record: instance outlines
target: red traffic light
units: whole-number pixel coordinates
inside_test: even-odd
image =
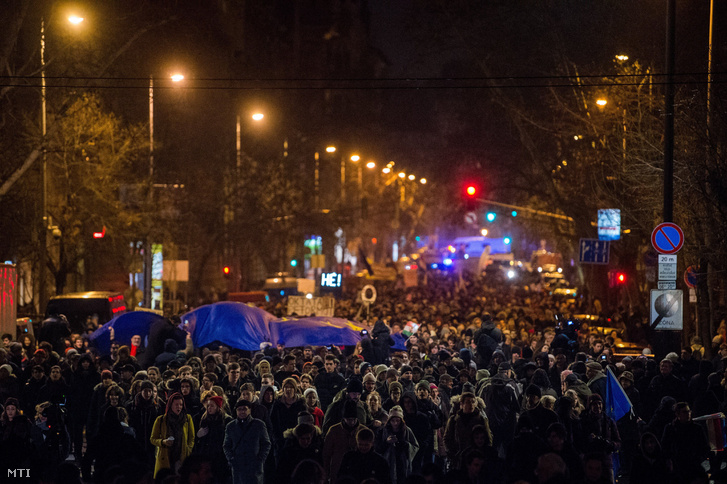
[[[227,276],[230,274],[231,270],[229,266],[225,266],[224,268],[223,266],[223,273],[226,277]]]
[[[616,280],[617,284],[625,284],[627,279],[626,274],[620,272],[616,274]]]
[[[476,196],[477,192],[477,188],[473,185],[468,185],[465,190],[466,194],[470,197],[472,197]]]

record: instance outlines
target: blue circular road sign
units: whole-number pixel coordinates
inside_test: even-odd
[[[674,223],[666,222],[657,226],[652,233],[651,240],[653,246],[656,251],[662,254],[674,254],[680,250],[684,242],[684,235],[682,229]]]

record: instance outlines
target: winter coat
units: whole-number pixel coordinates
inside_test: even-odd
[[[390,423],[387,423],[378,434],[375,447],[377,452],[389,463],[390,479],[393,484],[403,484],[408,476],[412,473],[412,465],[415,457],[419,449],[419,445],[411,429],[404,425],[400,428],[399,432],[394,432]],[[388,442],[389,437],[396,436],[396,442]]]
[[[657,437],[650,433],[645,433],[641,438],[640,450],[635,456],[633,460],[629,477],[630,482],[642,484],[661,484],[669,482],[671,478],[670,463],[662,451],[661,446]],[[646,438],[653,438],[657,446],[655,451],[651,453],[647,453],[644,448],[644,442]]]
[[[342,375],[336,372],[329,373],[324,372],[317,375],[314,381],[314,385],[317,391],[322,410],[326,412],[329,406],[333,401],[334,397],[343,389],[346,387],[346,382]]]
[[[139,392],[135,397],[133,401],[128,404],[126,408],[129,416],[129,425],[135,432],[135,437],[138,443],[140,444],[146,455],[155,455],[156,449],[150,440],[154,424],[159,416],[163,415],[164,409],[160,403],[156,403],[152,400],[144,400]]]
[[[161,443],[169,436],[169,432],[167,424],[167,415],[161,415],[155,420],[150,438],[150,442],[157,448],[156,459],[154,473],[155,478],[161,469],[171,468],[169,449]],[[183,462],[192,452],[195,441],[195,431],[193,421],[191,416],[185,413],[185,421],[182,428],[182,435],[181,450],[179,462]]]
[[[402,407],[404,414],[404,419],[407,427],[411,429],[418,442],[419,450],[415,458],[416,464],[421,464],[426,456],[431,456],[434,448],[434,434],[432,426],[426,414],[418,410],[417,398],[414,394],[409,392],[402,395]],[[413,403],[413,413],[407,412],[405,401],[410,399]]]
[[[332,426],[342,421],[344,407],[345,403],[348,398],[348,393],[345,389],[335,397],[334,402],[330,405],[325,413],[322,426],[324,436]],[[372,418],[365,403],[360,400],[357,403],[357,414],[359,423],[368,426],[372,423]]]
[[[325,436],[323,450],[323,466],[328,476],[337,476],[340,465],[343,457],[346,452],[357,449],[356,438],[356,434],[360,430],[366,427],[360,423],[352,428],[346,427],[343,423],[339,423],[332,426]]]
[[[307,459],[312,460],[322,465],[323,463],[322,457],[323,439],[320,429],[316,428],[314,437],[308,447],[303,448],[299,445],[297,437],[293,434],[293,429],[286,430],[284,443],[279,456],[276,475],[277,479],[276,482],[288,482],[296,466],[302,461]]]
[[[235,419],[226,426],[223,448],[226,458],[232,470],[234,484],[247,484],[254,483],[263,484],[263,465],[271,449],[271,443],[265,425],[261,420],[248,416],[245,420]]]
[[[92,365],[88,370],[83,370],[79,363],[79,367],[73,374],[68,392],[67,405],[70,414],[74,420],[84,423],[89,412],[93,396],[94,389],[101,381],[100,375]],[[82,355],[82,362],[86,355]]]
[[[389,328],[383,320],[377,320],[371,333],[374,348],[381,360],[376,362],[372,361],[368,361],[373,365],[380,364],[388,364],[390,357],[390,348],[395,344],[394,340],[391,336],[391,332]]]
[[[514,436],[519,411],[519,407],[516,392],[512,386],[508,385],[508,381],[504,378],[494,377],[490,381],[483,389],[481,394],[485,404],[485,409],[493,436],[493,446],[497,448],[502,455]]]
[[[365,454],[357,450],[348,452],[344,456],[338,474],[338,479],[346,478],[353,479],[353,482],[360,482],[372,478],[381,484],[390,484],[390,472],[389,465],[386,459],[373,450]]]
[[[608,454],[615,452],[620,448],[621,438],[615,421],[603,412],[596,414],[586,410],[581,416],[581,434],[579,438],[576,438],[576,445],[579,450],[584,453],[595,452],[600,452]]]
[[[298,413],[307,411],[307,407],[305,401],[302,397],[298,397],[290,406],[286,405],[281,397],[274,401],[270,414],[270,418],[274,433],[270,436],[276,456],[282,449],[285,441],[283,435],[286,429],[296,427]]]
[[[694,421],[682,422],[675,420],[665,427],[661,443],[665,455],[673,461],[675,474],[685,478],[692,478],[699,471],[700,465],[710,454],[709,443],[704,428]]]
[[[598,372],[595,376],[588,381],[587,385],[590,390],[592,394],[597,394],[601,396],[604,402],[606,399],[606,395],[607,379],[606,375],[602,372]]]
[[[208,415],[207,418],[202,418],[199,423],[195,428],[197,433],[204,428],[208,429],[207,434],[201,437],[197,434],[193,452],[193,454],[205,456],[211,458],[213,472],[218,479],[222,480],[228,471],[227,461],[223,449],[226,426],[233,420],[232,417],[218,413],[218,414],[212,417]]]
[[[480,412],[476,410],[472,413],[466,414],[460,409],[456,414],[450,417],[447,423],[444,438],[447,454],[450,459],[454,459],[463,448],[471,443],[472,437],[472,429],[477,425],[483,425],[487,430],[488,440],[486,445],[492,445],[492,434],[490,430],[488,420],[482,416]]]

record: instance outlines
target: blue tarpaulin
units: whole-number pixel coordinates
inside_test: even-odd
[[[319,316],[296,319],[289,319],[285,318],[272,321],[270,325],[272,337],[275,343],[283,344],[287,347],[296,347],[308,345],[315,346],[335,345],[340,346],[356,345],[361,339],[360,332],[364,329],[370,330],[370,328],[355,322],[340,318],[326,317]]]
[[[264,342],[271,342],[270,323],[275,317],[262,309],[250,306],[239,302],[224,301],[199,307],[183,315],[181,319],[186,330],[190,332],[195,347],[203,346],[216,341],[232,348],[254,351],[260,349],[260,344]]]
[[[142,342],[146,341],[149,331],[150,325],[164,317],[155,313],[146,311],[132,311],[123,314],[106,323],[91,334],[89,338],[93,345],[98,349],[101,354],[110,354],[111,339],[110,341],[111,327],[114,331],[114,340],[122,345],[130,345],[131,337],[135,335],[141,336]]]

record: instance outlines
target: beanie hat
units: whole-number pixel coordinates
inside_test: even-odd
[[[382,372],[384,372],[388,370],[388,367],[385,365],[381,364],[382,365],[377,365],[374,370],[374,372],[376,375],[377,378]]]
[[[348,382],[347,389],[347,390],[350,394],[351,392],[356,393],[362,393],[363,391],[363,387],[361,381],[357,379],[353,378]]]
[[[0,369],[5,369],[8,373],[10,375],[14,374],[13,373],[13,371],[12,366],[6,363],[7,364],[0,365]]]
[[[542,392],[540,388],[537,385],[531,384],[526,388],[525,393],[526,396],[534,395],[540,397],[542,396]]]
[[[568,384],[574,384],[578,382],[579,380],[578,376],[574,373],[570,373],[572,374],[567,375],[565,379],[565,383]]]
[[[371,373],[367,373],[363,378],[363,382],[371,381],[376,382],[376,377]]]
[[[415,387],[417,391],[421,389],[425,389],[428,391],[430,391],[430,384],[429,382],[425,380],[421,380]]]
[[[146,389],[151,389],[152,391],[155,387],[154,383],[149,380],[143,380],[140,385],[140,391],[142,391]]]
[[[498,371],[504,371],[511,370],[512,368],[511,364],[507,362],[503,362],[498,365]]]
[[[359,365],[359,369],[362,373],[367,369],[372,367],[371,363],[364,361]]]
[[[315,421],[313,415],[306,411],[302,411],[298,413],[297,419],[297,423],[298,425],[303,424],[307,424],[314,425]]]
[[[303,397],[307,397],[308,394],[313,393],[317,396],[315,397],[318,398],[317,390],[316,389],[311,387],[311,388],[306,389],[303,393]]]
[[[476,381],[478,382],[484,379],[490,378],[490,374],[489,370],[485,369],[478,369],[476,375]]]
[[[17,398],[13,397],[8,397],[4,404],[4,407],[6,407],[10,405],[17,407],[15,408],[20,408],[19,400]]]
[[[679,356],[674,352],[669,352],[664,358],[672,362],[672,364],[676,364],[678,362],[679,358]]]
[[[224,404],[224,401],[222,397],[220,396],[215,395],[215,396],[210,397],[210,400],[214,402],[218,407],[218,408],[222,409]]]
[[[358,414],[357,403],[352,400],[347,400],[344,405],[344,408],[342,418],[358,418]]]
[[[393,407],[392,407],[389,412],[389,419],[396,417],[397,417],[403,420],[403,416],[404,417],[402,408],[398,405],[397,405]]]
[[[235,409],[239,407],[244,406],[250,408],[252,408],[252,403],[248,400],[241,399],[237,401],[235,405]]]
[[[409,365],[402,365],[400,369],[400,374],[402,374],[402,375],[406,372],[410,372],[412,371],[412,367]]]
[[[399,390],[400,393],[403,393],[403,387],[400,382],[394,381],[396,382],[392,382],[389,386],[389,393],[393,393],[392,392],[395,388]]]
[[[596,393],[592,393],[588,398],[587,402],[589,406],[594,402],[598,402],[603,403],[603,399],[602,399],[601,395],[600,395]]]

